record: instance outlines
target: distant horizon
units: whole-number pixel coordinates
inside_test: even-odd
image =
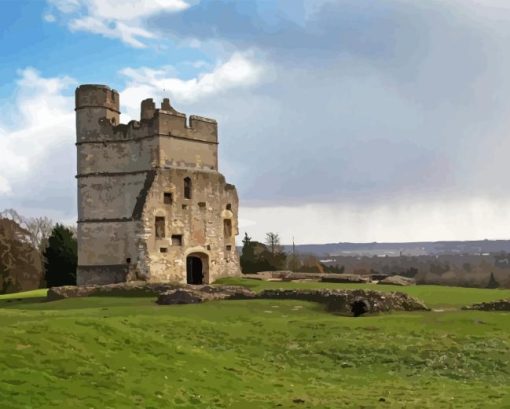
[[[510,243],[510,238],[506,239],[497,239],[459,240],[439,240],[407,241],[379,241],[367,242],[345,241],[338,242],[316,243],[293,243],[297,246],[300,245],[317,245],[340,244],[363,244],[361,245],[370,244],[408,244],[431,243],[439,243],[462,242],[474,242],[493,241],[491,242],[500,241],[509,241]],[[292,246],[292,243],[288,244],[281,244],[284,246]]]

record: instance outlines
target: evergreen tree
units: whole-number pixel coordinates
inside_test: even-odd
[[[69,285],[76,285],[77,251],[77,242],[71,229],[58,223],[53,229],[48,241],[48,245],[44,252],[46,276],[47,287]]]
[[[240,263],[242,272],[246,274],[257,272],[253,270],[253,265],[255,261],[254,253],[254,249],[253,242],[246,232],[243,241],[242,239],[243,244],[242,251],[240,258]]]
[[[240,258],[241,269],[244,274],[250,274],[262,271],[272,271],[281,269],[285,264],[285,253],[272,253],[267,246],[260,242],[254,241],[245,232],[245,236],[243,240],[243,246]]]
[[[493,272],[491,272],[490,276],[489,281],[486,287],[487,288],[492,289],[501,287],[500,286],[500,285],[495,278]]]

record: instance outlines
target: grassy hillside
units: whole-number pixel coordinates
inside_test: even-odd
[[[0,298],[0,408],[239,408],[500,408],[510,408],[508,381],[510,377],[510,314],[458,311],[398,313],[357,318],[341,317],[327,313],[317,304],[294,301],[227,301],[185,306],[157,306],[152,298],[126,298],[104,297],[65,300],[50,303],[40,302],[43,291]],[[414,287],[401,289],[421,298],[434,308],[453,306],[510,296],[509,291],[465,289],[442,287]],[[315,287],[317,283],[273,283],[241,281],[256,288],[291,286]],[[328,287],[354,287],[350,285],[327,284]],[[379,290],[393,290],[382,285]]]

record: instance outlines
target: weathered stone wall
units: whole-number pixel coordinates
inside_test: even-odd
[[[132,218],[138,197],[144,186],[147,176],[147,172],[142,173],[95,176],[91,176],[78,179],[78,193],[79,191],[78,210],[79,220],[124,219]]]
[[[181,139],[170,137],[160,137],[160,165],[163,167],[183,167],[208,170],[217,170],[217,144],[214,142],[199,142],[192,140]]]
[[[188,169],[164,169],[159,171],[147,197],[143,215],[144,226],[149,235],[147,242],[150,261],[150,281],[175,281],[186,282],[186,257],[192,254],[202,255],[204,267],[204,282],[209,283],[222,276],[239,275],[239,260],[235,245],[235,235],[238,231],[237,219],[238,199],[227,186],[223,176],[216,172],[207,172]],[[155,217],[165,217],[165,237],[157,240],[155,232]],[[187,176],[191,179],[192,195],[190,199],[184,198],[184,180]],[[226,238],[224,232],[224,220],[229,220],[232,226],[232,234]],[[182,235],[182,245],[176,245],[172,243],[172,235]],[[172,204],[164,204],[164,193],[172,193]]]
[[[78,282],[83,283],[103,283],[137,279],[152,281],[173,281],[186,282],[186,259],[190,254],[199,257],[203,262],[204,282],[211,282],[220,276],[241,274],[234,239],[238,233],[237,222],[238,201],[235,188],[225,183],[224,177],[218,173],[217,139],[217,123],[213,120],[191,115],[188,124],[186,116],[174,110],[166,98],[158,110],[151,99],[142,101],[141,120],[119,125],[119,97],[117,92],[104,86],[85,85],[79,87],[76,92],[78,171]],[[155,238],[155,217],[165,217],[165,237]],[[190,177],[192,184],[192,199],[183,199],[184,177]],[[224,220],[229,220],[232,234],[224,238]],[[182,245],[172,244],[172,235],[182,235]],[[172,204],[165,203],[164,193],[172,194]]]
[[[126,263],[126,259],[133,256],[136,251],[135,240],[137,236],[139,222],[130,221],[128,222],[112,221],[114,222],[90,222],[78,224],[78,234],[80,238],[80,246],[78,246],[78,256],[79,260],[84,261],[79,265],[99,265],[122,264]]]
[[[95,143],[89,142],[78,145],[78,166],[79,174],[84,175],[108,173],[133,172],[139,172],[148,170],[159,161],[157,138],[142,139],[113,142],[101,142]]]

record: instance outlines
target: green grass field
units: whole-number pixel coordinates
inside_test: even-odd
[[[510,290],[487,290],[429,286],[405,287],[311,283],[279,283],[228,279],[224,283],[248,285],[257,291],[266,288],[286,287],[372,288],[384,291],[401,290],[421,299],[437,311],[378,315],[355,318],[330,315],[318,304],[294,301],[255,300],[213,302],[200,305],[157,306],[153,297],[96,297],[44,302],[44,290],[0,297],[0,408],[71,408],[76,409],[133,408],[510,408],[510,314],[458,310],[461,305],[510,297]]]

